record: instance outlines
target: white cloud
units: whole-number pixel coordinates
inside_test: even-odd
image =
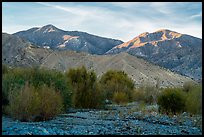
[[[190,18],[197,18],[197,17],[201,18],[202,16],[202,12],[200,12],[200,13],[192,15]]]
[[[185,12],[189,7],[185,7],[184,3],[168,3],[154,2],[150,3],[144,2],[117,2],[97,3],[97,2],[92,5],[81,3],[57,3],[37,2],[36,6],[37,5],[46,7],[43,12],[33,13],[30,11],[26,11],[33,15],[29,17],[20,17],[16,18],[15,16],[10,17],[10,15],[3,15],[3,23],[2,25],[3,31],[10,32],[14,32],[48,24],[52,24],[61,29],[66,30],[73,30],[84,31],[93,34],[101,36],[120,39],[124,41],[127,41],[131,39],[144,32],[152,32],[164,28],[172,30],[179,32],[188,34],[199,37],[202,37],[202,22],[198,22],[197,19],[202,18],[202,11],[197,12],[193,12],[194,14],[190,16]],[[23,25],[20,21],[19,23],[15,22],[15,19],[19,20],[22,19],[26,25]]]

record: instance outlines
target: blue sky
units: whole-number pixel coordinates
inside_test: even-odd
[[[132,39],[140,34],[144,32],[152,32],[156,31],[160,29],[168,29],[179,32],[185,34],[189,34],[197,37],[202,38],[202,3],[200,2],[154,2],[2,2],[2,31],[11,34],[22,30],[26,30],[33,27],[41,27],[48,24],[52,24],[57,27],[64,30],[73,31],[75,30],[82,31],[101,36],[123,40],[124,42]]]

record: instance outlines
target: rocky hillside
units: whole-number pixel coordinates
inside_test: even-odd
[[[29,49],[33,47],[34,49],[34,47],[38,48],[37,46],[32,44],[28,41],[22,39],[16,36],[11,35],[6,33],[2,33],[2,63],[9,65],[15,66],[19,66],[19,63],[21,67],[27,67],[37,65],[39,65],[39,62],[36,62],[34,58],[32,56],[33,54],[29,52]]]
[[[52,25],[47,25],[40,28],[33,28],[15,33],[13,34],[15,35],[25,39],[35,44],[45,48],[49,48],[61,50],[68,50],[81,51],[93,54],[103,54],[115,46],[120,44],[124,42],[118,40],[101,37],[86,33],[87,32],[71,31],[66,31],[59,29]]]
[[[198,81],[202,80],[202,39],[197,38],[189,35],[183,34],[168,30],[163,29],[155,32],[151,33],[146,32],[141,34],[133,39],[129,41],[116,46],[107,52],[105,53],[108,54],[114,54],[122,52],[126,52],[132,55],[146,59],[151,62],[181,74],[192,78]]]
[[[50,49],[39,48],[36,46],[34,46],[28,42],[21,39],[13,35],[3,34],[2,37],[2,44],[3,48],[2,53],[2,62],[11,66],[32,66],[37,65],[41,67],[45,67],[51,69],[56,69],[64,72],[70,68],[78,67],[84,65],[85,65],[87,69],[92,69],[96,72],[98,77],[99,77],[108,70],[111,69],[122,70],[126,72],[135,82],[136,86],[144,83],[149,84],[156,85],[156,80],[158,77],[162,86],[181,86],[184,82],[193,81],[188,78],[172,72],[155,65],[149,63],[143,59],[124,53],[119,54],[115,55],[93,55],[85,53],[78,53],[74,51],[58,51]]]

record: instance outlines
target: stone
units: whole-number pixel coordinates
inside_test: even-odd
[[[42,134],[45,135],[49,135],[49,133],[45,128],[41,128]]]

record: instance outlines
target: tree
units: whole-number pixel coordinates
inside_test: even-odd
[[[103,97],[98,86],[97,79],[95,72],[93,71],[88,72],[84,66],[80,67],[82,68],[70,69],[67,73],[66,71],[66,75],[68,78],[70,83],[71,83],[73,90],[72,100],[73,102],[74,107],[81,108],[98,108],[102,106],[103,106]]]
[[[102,92],[105,92],[107,99],[112,100],[113,96],[115,92],[123,92],[127,94],[129,99],[131,98],[130,93],[131,95],[131,92],[134,88],[134,83],[132,79],[128,77],[128,76],[124,71],[120,71],[110,70],[108,71],[104,74],[102,76],[100,80],[100,83],[104,91]]]

